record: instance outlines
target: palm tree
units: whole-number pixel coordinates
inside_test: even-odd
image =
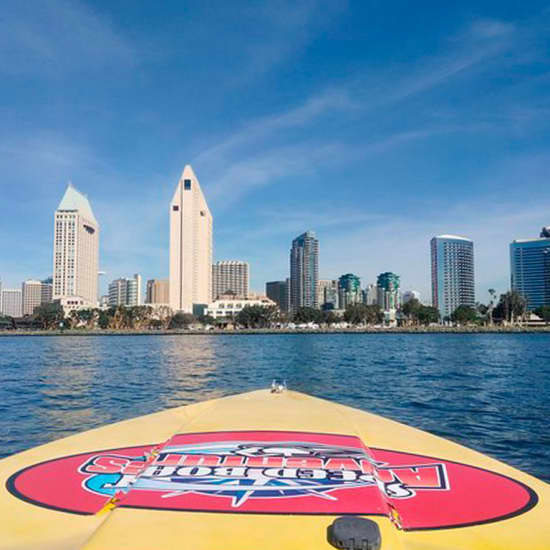
[[[488,289],[489,294],[491,298],[488,307],[488,313],[487,313],[489,321],[489,325],[492,326],[493,324],[493,312],[496,302],[496,290],[492,288]]]

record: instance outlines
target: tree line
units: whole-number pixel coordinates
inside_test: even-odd
[[[67,317],[59,303],[46,303],[36,308],[33,315],[17,321],[9,317],[0,317],[0,328],[7,329],[24,328],[50,330],[69,329],[156,330],[186,329],[192,326],[213,327],[223,327],[229,324],[248,329],[279,327],[291,322],[297,325],[313,324],[328,327],[343,322],[356,326],[379,325],[384,322],[384,314],[378,305],[350,304],[341,315],[331,310],[325,311],[308,307],[299,308],[294,314],[281,313],[276,306],[263,306],[259,305],[245,306],[236,316],[219,319],[204,315],[197,317],[191,314],[178,312],[174,315],[169,307],[154,308],[148,305],[128,307],[118,306],[105,309],[95,308],[71,311]],[[483,325],[505,322],[513,324],[526,318],[527,310],[526,300],[518,293],[514,291],[501,294],[497,302],[495,290],[489,289],[491,299],[487,305],[479,303],[474,307],[460,305],[447,319],[441,319],[437,308],[424,305],[414,298],[405,303],[398,312],[397,319],[401,326],[418,326],[434,324],[444,321],[462,325],[474,324]],[[544,306],[533,311],[546,323],[550,323],[550,306]]]

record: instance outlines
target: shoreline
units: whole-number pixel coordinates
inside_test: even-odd
[[[244,335],[278,335],[301,334],[506,334],[539,333],[550,334],[550,325],[537,327],[416,327],[376,328],[372,327],[352,329],[268,329],[211,330],[185,330],[181,329],[171,330],[141,330],[137,329],[101,330],[75,329],[62,331],[58,330],[47,331],[43,330],[26,331],[22,330],[10,330],[0,331],[0,338],[12,336],[20,337],[29,336],[54,337],[61,336],[148,336],[180,336],[185,335],[210,336],[229,335],[233,336]]]

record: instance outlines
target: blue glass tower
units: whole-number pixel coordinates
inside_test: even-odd
[[[543,228],[540,239],[520,240],[514,240],[510,245],[511,289],[518,292],[527,300],[527,310],[533,310],[550,303],[550,228]]]

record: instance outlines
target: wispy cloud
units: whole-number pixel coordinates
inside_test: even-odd
[[[61,74],[66,76],[68,72],[86,72],[91,70],[120,64],[133,65],[136,61],[136,56],[133,46],[114,27],[107,17],[78,1],[60,0],[50,0],[46,2],[21,2],[14,0],[9,0],[3,4],[0,20],[0,72],[14,75],[29,74],[33,76],[48,74]]]
[[[448,122],[444,124],[423,121],[411,127],[410,120],[404,120],[400,127],[384,132],[385,120],[391,120],[394,110],[404,102],[432,92],[436,88],[479,68],[484,63],[509,50],[513,43],[515,30],[513,26],[496,20],[478,20],[450,40],[448,51],[401,66],[397,65],[383,70],[377,74],[358,74],[344,82],[314,93],[301,103],[285,111],[251,120],[242,124],[237,130],[200,152],[193,161],[212,183],[208,190],[219,203],[229,205],[256,188],[277,183],[281,178],[312,170],[317,163],[328,164],[338,162],[338,153],[346,160],[384,151],[439,134],[487,129],[488,121]],[[348,132],[361,120],[368,124],[382,123],[373,140],[358,139]],[[334,151],[335,155],[325,154]]]

